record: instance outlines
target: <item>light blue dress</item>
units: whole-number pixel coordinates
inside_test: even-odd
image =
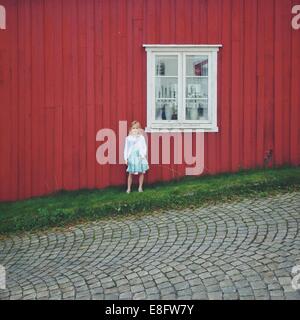
[[[133,174],[145,173],[149,168],[148,162],[146,158],[146,145],[144,137],[140,135],[136,137],[132,136],[129,136],[126,138],[124,154],[125,161],[127,159],[128,163],[127,172]]]

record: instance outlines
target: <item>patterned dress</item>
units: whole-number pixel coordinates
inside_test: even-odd
[[[149,168],[148,162],[146,158],[147,149],[145,139],[143,135],[130,135],[126,137],[124,152],[124,159],[128,161],[128,166],[126,171],[129,173],[134,174],[145,173]]]

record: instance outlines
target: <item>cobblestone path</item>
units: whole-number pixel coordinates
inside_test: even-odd
[[[0,290],[0,299],[300,299],[300,290],[295,290],[291,284],[293,267],[300,264],[300,192],[293,192],[268,197],[214,205],[192,210],[170,211],[134,216],[135,215],[107,219],[75,226],[68,229],[10,237],[0,241],[0,264],[6,268],[7,278],[7,290]]]

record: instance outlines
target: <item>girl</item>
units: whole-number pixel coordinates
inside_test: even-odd
[[[146,158],[147,150],[146,142],[144,137],[142,134],[141,124],[137,121],[133,121],[130,128],[129,135],[126,137],[124,151],[124,158],[125,162],[128,166],[126,171],[129,173],[128,178],[127,189],[126,193],[131,193],[132,177],[133,174],[137,175],[140,174],[139,179],[139,186],[138,191],[143,193],[143,188],[144,174],[149,168],[149,166]]]

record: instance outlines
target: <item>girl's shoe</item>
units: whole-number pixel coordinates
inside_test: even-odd
[[[132,191],[130,189],[127,189],[126,193],[128,194]]]
[[[138,192],[143,192],[143,190],[144,189],[140,188],[139,187]]]

